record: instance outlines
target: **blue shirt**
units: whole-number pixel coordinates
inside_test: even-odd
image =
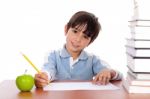
[[[108,67],[101,63],[101,60],[96,56],[88,53],[84,51],[82,51],[78,58],[78,61],[73,64],[73,68],[71,68],[70,63],[70,58],[71,56],[66,49],[65,46],[62,49],[53,51],[50,53],[49,54],[48,58],[48,62],[45,63],[43,68],[42,69],[42,70],[47,72],[49,76],[51,76],[54,81],[54,79],[59,80],[92,80],[94,76],[102,70]]]

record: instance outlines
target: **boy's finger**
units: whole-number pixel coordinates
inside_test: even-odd
[[[110,78],[107,78],[106,80],[106,84],[108,84],[110,80]]]
[[[48,77],[42,76],[41,74],[37,74],[35,77],[35,80],[42,83],[48,82]]]
[[[42,87],[47,85],[47,83],[36,82],[36,84],[38,87]]]
[[[47,79],[48,79],[48,78],[47,74],[43,73],[41,75],[42,78]]]
[[[39,73],[35,75],[35,78],[40,78],[41,79],[48,80],[48,76],[44,73]]]
[[[95,76],[92,82],[93,83],[95,84],[97,82],[98,76]]]

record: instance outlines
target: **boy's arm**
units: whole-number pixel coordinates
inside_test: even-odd
[[[111,79],[109,80],[121,80],[123,77],[122,73],[116,70],[110,68],[112,67],[106,62],[107,61],[101,60],[101,64],[102,64],[111,70]]]
[[[94,57],[93,62],[93,66],[94,74],[96,74],[95,78],[93,80],[94,83],[106,84],[111,80],[121,80],[122,76],[122,74],[117,71],[116,71],[112,69],[111,68],[108,63],[105,62],[105,61],[98,59],[100,58]]]
[[[94,80],[93,78],[93,83],[98,84],[102,84],[103,85],[108,84],[110,80],[121,80],[122,76],[121,78],[121,74],[118,74],[120,73],[115,71],[115,70],[107,68],[106,68],[102,70],[95,76]]]

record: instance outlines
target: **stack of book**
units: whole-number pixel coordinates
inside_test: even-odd
[[[132,93],[150,93],[150,19],[143,19],[147,17],[145,17],[141,18],[139,11],[141,11],[140,8],[142,9],[144,9],[140,7],[144,7],[141,3],[141,1],[142,1],[143,5],[145,1],[142,0],[134,0],[134,15],[130,21],[129,20],[129,24],[130,32],[131,36],[125,40],[127,41],[125,48],[126,46],[127,64],[128,70],[127,75],[125,79],[123,79],[123,85],[127,92]],[[145,11],[148,9],[145,9],[145,10],[143,13],[145,12],[145,16],[147,12]]]

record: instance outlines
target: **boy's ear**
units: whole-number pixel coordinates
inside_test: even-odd
[[[65,25],[64,30],[65,35],[67,35],[68,30],[67,29],[67,25]]]

